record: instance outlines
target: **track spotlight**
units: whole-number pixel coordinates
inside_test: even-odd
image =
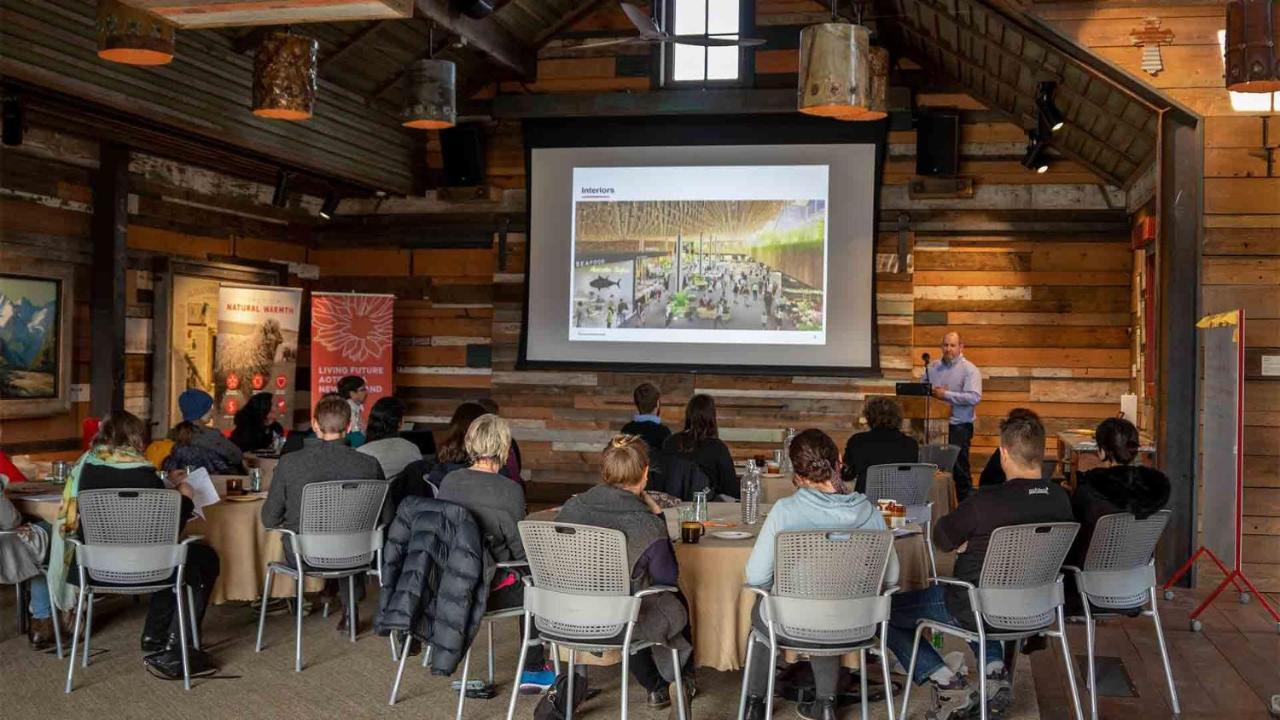
[[[1047,155],[1047,133],[1042,129],[1033,129],[1028,132],[1028,144],[1021,165],[1038,173],[1046,173],[1049,166]]]
[[[288,199],[288,194],[289,174],[282,169],[278,171],[277,178],[271,202],[274,207],[281,208],[286,206]]]
[[[1056,87],[1056,83],[1048,81],[1038,83],[1036,101],[1040,122],[1054,132],[1063,128],[1065,119],[1063,114],[1057,107],[1054,100],[1054,95]]]
[[[339,198],[338,193],[334,190],[330,190],[322,204],[319,215],[323,220],[331,220],[337,209],[339,202]]]

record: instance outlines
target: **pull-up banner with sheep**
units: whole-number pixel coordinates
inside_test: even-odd
[[[281,424],[290,425],[294,404],[295,374],[302,294],[300,289],[234,285],[223,285],[219,288],[214,380],[218,427],[233,427],[235,414],[257,393],[268,393],[272,396],[271,415],[285,420]]]
[[[364,379],[368,394],[364,401],[359,427],[366,427],[369,411],[379,398],[393,394],[393,337],[394,295],[378,294],[312,292],[311,297],[311,312],[312,324],[310,364],[311,372],[311,392],[317,400],[320,394],[335,391],[337,382],[344,376],[358,376]]]

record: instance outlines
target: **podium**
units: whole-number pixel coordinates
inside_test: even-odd
[[[925,397],[924,445],[930,444],[930,404],[929,400],[932,396],[932,382],[900,382],[895,384],[895,394],[900,397]]]

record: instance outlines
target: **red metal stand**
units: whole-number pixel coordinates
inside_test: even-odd
[[[1218,557],[1208,548],[1201,546],[1191,557],[1163,586],[1167,598],[1175,583],[1187,573],[1202,554],[1207,555],[1224,574],[1224,578],[1207,598],[1190,613],[1189,617],[1192,622],[1192,630],[1200,630],[1198,616],[1231,584],[1244,598],[1245,589],[1240,586],[1241,580],[1247,587],[1249,592],[1256,597],[1275,622],[1280,627],[1280,616],[1263,595],[1257,591],[1254,585],[1241,569],[1228,570]]]

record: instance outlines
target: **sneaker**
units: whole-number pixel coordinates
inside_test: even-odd
[[[693,698],[696,693],[696,689],[690,676],[684,676],[682,679],[684,694],[684,700],[686,720],[693,720]],[[667,720],[679,720],[679,708],[673,697]],[[674,694],[676,684],[672,683],[669,687],[669,693]]]
[[[803,720],[836,720],[836,699],[832,696],[818,698],[810,702],[798,703],[796,708],[798,716]]]
[[[646,706],[651,709],[665,709],[671,705],[671,696],[669,688],[666,685],[656,690],[647,693]]]
[[[766,714],[766,708],[764,698],[760,696],[753,695],[748,697],[745,712],[745,720],[765,720]]]
[[[1011,675],[1007,668],[1002,669],[987,676],[986,681],[986,701],[989,718],[1001,718],[1012,705],[1012,694]]]
[[[933,699],[932,707],[926,713],[927,720],[959,720],[967,717],[969,711],[977,706],[977,692],[967,684],[962,676],[956,675],[947,685],[941,685],[935,682],[930,682]]]
[[[556,677],[554,670],[544,667],[540,669],[528,668],[521,673],[519,684],[519,691],[526,694],[534,692],[542,692],[554,684]]]

